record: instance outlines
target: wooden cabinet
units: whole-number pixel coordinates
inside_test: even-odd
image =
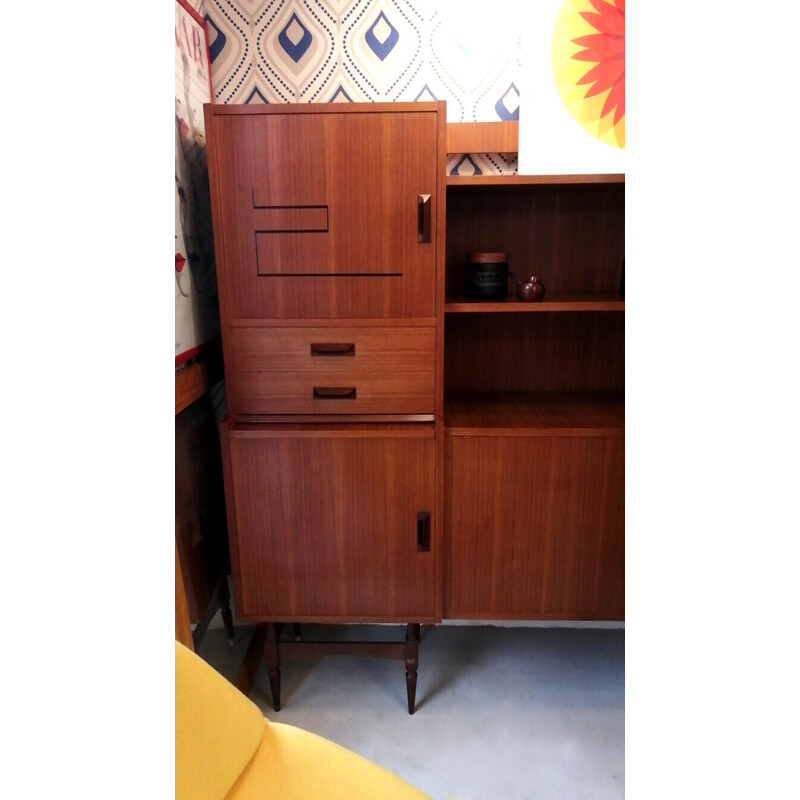
[[[237,613],[245,619],[300,621],[318,619],[361,621],[435,622],[437,584],[429,535],[430,520],[435,507],[434,431],[432,425],[341,426],[333,427],[296,426],[234,425],[224,433],[224,446],[229,453],[239,565]]]
[[[438,230],[444,219],[444,103],[205,107],[228,409],[222,433],[233,574],[239,615],[254,620],[439,621],[441,611],[439,545],[441,492],[435,414],[441,408],[440,327],[443,242]]]
[[[228,409],[221,436],[237,611],[244,619],[268,621],[267,649],[274,700],[279,704],[277,621],[402,621],[410,624],[401,656],[406,660],[410,712],[413,708],[419,622],[439,622],[443,617],[517,619],[622,619],[624,610],[624,176],[582,176],[470,178],[445,177],[445,103],[205,107]],[[513,291],[501,302],[467,300],[464,289],[470,252],[507,252],[510,269],[522,278],[537,274],[547,288],[543,302],[518,302]]]
[[[205,106],[228,412],[221,431],[227,509],[237,613],[244,619],[267,622],[265,649],[275,710],[280,708],[280,654],[352,651],[405,660],[409,714],[414,710],[420,623],[441,620],[441,387],[444,190],[445,103],[252,106]],[[281,642],[276,623],[287,621],[405,622],[406,642],[356,643]]]
[[[624,179],[620,176],[448,178],[444,380],[446,542],[443,616],[458,618],[539,619],[624,619]],[[537,274],[547,289],[542,302],[518,302],[512,283],[508,298],[498,302],[468,301],[463,294],[468,256],[473,251],[507,251],[510,269],[523,279]]]
[[[246,106],[206,106],[206,123],[228,408],[232,419],[294,414],[339,415],[425,416],[427,422],[434,420],[436,397],[437,316],[441,319],[441,299],[437,309],[437,288],[442,280],[443,239],[438,232],[444,217],[444,103],[401,104]]]

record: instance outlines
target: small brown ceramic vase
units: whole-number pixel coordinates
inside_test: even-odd
[[[526,302],[537,302],[543,299],[545,292],[545,287],[539,278],[535,276],[531,276],[524,282],[519,282],[517,286],[517,295],[520,300]]]

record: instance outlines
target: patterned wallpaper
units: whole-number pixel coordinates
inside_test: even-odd
[[[511,14],[477,12],[483,4],[466,0],[236,0],[203,0],[201,10],[208,24],[212,80],[216,103],[350,102],[448,100],[448,122],[519,120],[519,76],[521,42]],[[449,174],[516,173],[518,160],[515,154],[459,154],[448,157]]]

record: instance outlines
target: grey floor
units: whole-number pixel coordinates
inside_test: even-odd
[[[266,668],[262,662],[250,696],[268,718],[295,725],[324,736],[384,766],[438,800],[622,798],[624,794],[624,630],[441,625],[422,628],[416,714],[407,715],[403,662],[339,656],[288,662],[282,669],[282,711],[273,712]],[[234,646],[229,645],[224,629],[212,628],[205,635],[198,652],[227,678],[234,678],[254,629],[237,626]],[[383,626],[303,626],[304,638],[402,638],[403,628]]]

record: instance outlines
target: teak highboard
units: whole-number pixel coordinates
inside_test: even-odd
[[[220,433],[237,617],[267,623],[264,645],[275,707],[280,708],[280,660],[305,654],[352,651],[405,660],[409,713],[414,710],[420,624],[444,619],[623,619],[624,609],[624,182],[623,176],[446,177],[446,104],[442,102],[333,105],[205,106],[228,412]],[[547,296],[539,303],[469,301],[462,296],[469,252],[507,251],[512,272],[542,277]],[[292,622],[388,622],[408,625],[404,642],[322,643],[281,639],[280,624]]]

